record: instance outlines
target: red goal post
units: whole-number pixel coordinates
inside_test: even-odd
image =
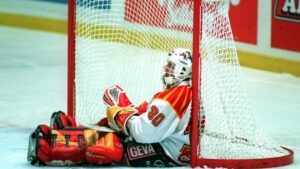
[[[221,0],[115,0],[68,0],[68,114],[76,118],[80,122],[92,122],[102,117],[104,109],[100,105],[103,89],[107,87],[112,83],[119,83],[127,89],[134,95],[150,96],[156,90],[159,83],[156,79],[161,65],[161,56],[171,49],[177,47],[187,47],[193,49],[193,82],[191,154],[191,166],[241,168],[263,168],[287,165],[293,163],[293,151],[287,148],[279,146],[270,138],[265,135],[256,128],[249,104],[246,96],[235,46],[228,16],[229,4]],[[145,85],[150,94],[138,90]],[[150,84],[146,84],[141,79],[145,78],[145,73]],[[137,97],[132,100],[139,102],[141,98]]]

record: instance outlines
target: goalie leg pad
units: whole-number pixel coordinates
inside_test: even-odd
[[[45,161],[48,161],[51,154],[50,151],[51,151],[50,148],[49,144],[50,142],[49,137],[50,133],[50,129],[48,126],[44,125],[39,125],[36,129],[29,137],[29,142],[28,147],[27,160],[33,165],[35,165],[37,163],[40,165],[45,165]]]
[[[85,148],[84,148],[86,144],[87,143],[83,137],[84,137],[85,132],[90,131],[83,128],[68,128],[64,129],[58,130],[53,130],[51,131],[52,139],[51,148],[52,146],[52,160],[59,161],[67,162],[71,164],[74,164],[85,163]]]
[[[71,128],[63,129],[59,130],[53,129],[45,125],[41,125],[30,135],[29,140],[28,153],[27,158],[31,163],[33,165],[37,164],[42,165],[72,165],[76,164],[85,163],[85,144],[86,142],[83,137],[85,129],[81,128]]]
[[[120,139],[116,134],[112,133],[99,133],[99,138],[96,143],[95,145],[86,148],[86,159],[88,163],[100,165],[109,165],[113,162],[119,162],[122,160],[123,154],[124,149]]]

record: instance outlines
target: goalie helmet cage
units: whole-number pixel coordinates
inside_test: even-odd
[[[231,30],[228,13],[229,5],[228,1],[213,0],[89,0],[68,0],[68,114],[74,117],[78,123],[82,122],[89,123],[96,122],[105,115],[105,108],[101,101],[104,90],[114,84],[118,84],[125,89],[134,103],[140,102],[150,97],[162,87],[159,77],[166,54],[173,48],[181,47],[193,49],[193,78],[192,82],[193,90],[192,106],[191,163],[192,168],[198,166],[236,168],[263,168],[287,165],[293,162],[293,151],[287,148],[279,146],[271,139],[257,129],[251,111],[247,98]]]

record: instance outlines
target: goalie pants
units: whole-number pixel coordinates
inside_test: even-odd
[[[136,167],[173,167],[180,166],[180,165],[173,161],[165,152],[161,145],[157,143],[151,144],[144,144],[138,143],[134,141],[129,141],[124,144],[125,152],[125,161],[127,166]]]

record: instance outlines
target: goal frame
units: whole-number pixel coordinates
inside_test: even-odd
[[[67,87],[67,114],[75,119],[75,93],[75,25],[76,27],[75,18],[75,0],[68,0],[68,63],[68,67],[67,72],[68,70]]]
[[[199,83],[201,79],[199,68],[201,55],[200,52],[200,44],[201,38],[200,34],[201,30],[201,23],[202,19],[200,16],[201,10],[201,4],[202,0],[194,0],[193,27],[193,42],[192,46],[193,50],[192,52],[193,56],[192,65],[192,104],[191,108],[192,112],[191,119],[191,137],[190,141],[191,147],[191,160],[190,162],[192,167],[196,167],[198,163],[198,152],[200,152],[200,150],[198,150],[198,146],[200,142],[200,136],[199,138],[200,132],[198,125],[199,127],[199,120],[198,113],[200,109],[200,102],[199,98],[200,98],[199,92],[198,92],[201,87],[201,84]]]
[[[190,163],[193,168],[198,166],[203,167],[205,166],[210,167],[245,168],[264,168],[282,166],[290,164],[293,162],[293,151],[287,148],[281,147],[289,152],[287,156],[271,158],[249,159],[211,159],[201,158],[200,154],[200,148],[199,144],[201,144],[200,135],[199,123],[200,117],[199,112],[201,104],[199,99],[201,94],[198,89],[201,89],[201,67],[199,67],[201,60],[201,51],[200,47],[201,39],[201,23],[202,19],[201,14],[201,6],[202,0],[194,0],[193,29],[193,51],[192,78],[193,79],[192,84],[192,108],[191,149],[191,158]],[[75,0],[68,0],[68,62],[67,99],[67,112],[70,116],[75,118],[76,114],[75,109],[75,98],[76,100],[75,91],[75,35],[75,25],[76,27],[75,15],[76,5]]]

